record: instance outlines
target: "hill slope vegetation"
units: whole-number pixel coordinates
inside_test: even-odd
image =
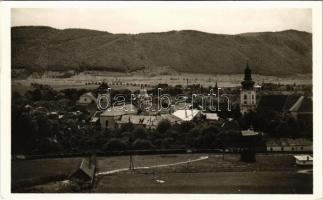
[[[156,33],[126,34],[113,34],[106,32],[82,29],[66,29],[62,30],[49,27],[35,26],[12,27],[12,62],[13,68],[24,68],[30,71],[63,70],[104,70],[126,72],[132,72],[138,70],[152,70],[167,66],[179,72],[226,74],[242,73],[247,59],[254,73],[266,75],[288,75],[312,72],[312,33],[289,30],[278,32],[267,32],[232,35],[213,34],[191,30],[175,31]]]

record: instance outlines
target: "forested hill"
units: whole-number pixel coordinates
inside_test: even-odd
[[[29,71],[48,70],[67,70],[71,69],[90,70],[105,70],[125,72],[132,72],[138,70],[153,70],[166,66],[178,72],[225,74],[242,73],[247,59],[254,73],[266,75],[289,75],[312,72],[312,33],[290,30],[278,32],[269,32],[249,33],[233,35],[213,34],[191,30],[175,31],[156,33],[126,34],[115,34],[100,31],[81,29],[67,29],[63,30],[40,26],[23,26],[12,28],[12,68],[25,68]]]

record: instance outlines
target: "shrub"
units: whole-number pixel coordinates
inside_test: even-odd
[[[103,146],[104,150],[109,151],[118,151],[125,150],[126,146],[126,144],[121,140],[116,138],[112,138]]]
[[[142,139],[137,139],[137,141],[136,139],[132,145],[135,150],[140,150],[149,149],[153,148],[153,147],[152,143],[148,140]]]
[[[169,121],[167,120],[163,120],[161,121],[160,121],[157,127],[157,131],[160,133],[164,133],[169,129],[171,128],[171,125]]]

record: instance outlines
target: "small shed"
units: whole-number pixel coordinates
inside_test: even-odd
[[[219,119],[219,115],[218,117],[217,113],[205,113],[206,119],[206,120],[211,122],[214,121],[218,121]]]
[[[250,128],[250,129],[241,131],[242,141],[241,156],[240,160],[246,162],[256,162],[256,152],[257,138],[259,134],[259,133]]]
[[[313,157],[310,155],[295,155],[294,158],[295,156],[295,161],[297,165],[304,166],[313,165]]]
[[[94,181],[96,165],[95,166],[95,162],[93,158],[88,158],[90,159],[83,159],[80,165],[69,177],[70,180],[77,183],[82,187],[84,188],[89,187],[91,187]]]

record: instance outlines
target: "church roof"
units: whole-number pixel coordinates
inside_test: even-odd
[[[244,72],[244,79],[241,83],[244,89],[249,89],[253,87],[254,85],[254,81],[252,79],[251,74],[251,70],[249,66],[248,61]]]

